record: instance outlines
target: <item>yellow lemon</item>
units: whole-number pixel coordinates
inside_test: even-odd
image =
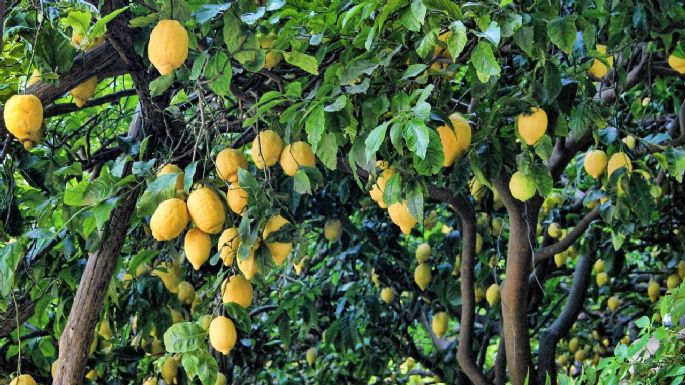
[[[414,275],[414,280],[421,290],[425,290],[430,283],[431,279],[431,266],[426,263],[421,263],[415,268]]]
[[[432,330],[437,337],[440,338],[446,333],[448,325],[448,316],[446,312],[440,312],[434,315],[431,322],[431,326]]]
[[[286,145],[283,149],[280,155],[280,164],[286,174],[290,176],[294,176],[300,166],[305,167],[314,167],[316,163],[316,159],[311,147],[307,142],[299,141],[294,143]]]
[[[189,220],[188,210],[186,204],[183,200],[176,198],[172,198],[164,201],[159,205],[153,214],[150,221],[150,227],[154,238],[159,241],[166,241],[174,239],[182,232],[187,225]]]
[[[406,200],[401,203],[399,202],[394,203],[388,207],[388,213],[393,223],[400,227],[401,231],[405,234],[409,234],[414,226],[417,224],[417,220],[413,217],[409,211],[408,204]]]
[[[249,255],[248,258],[244,259],[237,258],[238,269],[245,275],[246,279],[251,280],[258,271],[258,267],[257,262],[254,256],[256,250],[259,248],[261,241],[259,237],[257,237]]]
[[[215,385],[227,385],[227,381],[226,376],[222,373],[218,372],[220,373],[217,373],[217,379],[215,383]]]
[[[183,281],[178,284],[178,298],[180,302],[186,305],[191,305],[195,299],[196,295],[196,292],[192,284],[186,281]]]
[[[553,239],[557,239],[561,236],[562,232],[561,226],[557,223],[555,222],[551,224],[550,224],[547,230],[548,235]]]
[[[415,254],[416,260],[420,263],[426,262],[430,257],[431,249],[430,245],[429,244],[424,242],[417,247]]]
[[[97,373],[93,368],[86,373],[85,377],[91,381],[96,381],[98,377],[98,375]]]
[[[195,270],[199,270],[202,265],[208,260],[211,249],[211,239],[209,235],[196,228],[192,228],[187,231],[184,240],[184,249],[186,257]]]
[[[611,156],[608,162],[607,169],[608,175],[610,176],[616,171],[621,168],[625,167],[628,173],[632,172],[632,164],[630,159],[626,153],[622,152],[617,152]]]
[[[605,169],[607,165],[607,156],[605,152],[601,150],[594,150],[586,153],[584,161],[584,169],[589,175],[595,179],[597,179],[603,174]]]
[[[510,180],[509,185],[510,190],[513,197],[523,202],[527,201],[535,195],[536,187],[535,182],[532,177],[522,174],[519,170],[512,175]]]
[[[224,355],[228,355],[235,345],[237,338],[236,330],[233,322],[229,319],[223,316],[219,316],[212,320],[209,327],[209,339],[211,344],[214,349],[220,352]]]
[[[225,181],[229,181],[231,178],[236,177],[239,169],[247,169],[248,167],[247,161],[242,152],[236,149],[228,148],[223,150],[217,155],[215,163],[218,176]]]
[[[164,362],[161,369],[161,373],[162,377],[167,385],[172,385],[178,373],[178,364],[173,357],[168,357]]]
[[[685,278],[685,261],[680,261],[677,266],[677,272],[678,276],[682,279]]]
[[[343,233],[342,222],[338,219],[328,218],[324,225],[324,235],[325,239],[331,242],[335,242],[339,241]]]
[[[554,255],[554,259],[556,266],[560,268],[566,264],[567,256],[567,254],[563,252],[562,253],[558,253]]]
[[[306,360],[309,366],[313,366],[314,365],[316,360],[317,352],[316,348],[312,347],[306,351]]]
[[[148,58],[161,75],[166,75],[170,74],[184,63],[188,55],[188,47],[189,43],[188,34],[185,28],[177,20],[161,20],[153,29],[150,35],[148,46]]]
[[[591,67],[589,70],[590,74],[597,78],[602,78],[608,73],[609,67],[600,60],[595,58]],[[607,49],[606,45],[596,44],[596,50],[601,54],[606,54]],[[613,66],[613,55],[603,55],[609,66]]]
[[[108,340],[112,338],[113,334],[112,332],[107,318],[104,318],[101,322],[98,331],[98,335],[99,335],[105,339]]]
[[[394,288],[393,290],[391,287],[387,287],[381,290],[381,298],[386,304],[390,304],[394,301],[395,293]]]
[[[499,286],[495,283],[493,283],[487,290],[485,294],[486,301],[487,301],[490,306],[492,306],[500,300],[500,291]]]
[[[533,145],[546,133],[548,122],[547,114],[544,110],[536,107],[532,107],[529,114],[522,114],[518,115],[517,120],[518,132],[522,139],[529,145]]]
[[[74,100],[74,103],[80,108],[84,106],[88,99],[89,99],[95,94],[95,90],[98,82],[97,76],[93,76],[70,91],[70,93]]]
[[[227,200],[229,208],[235,213],[241,215],[245,212],[244,211],[248,204],[249,198],[248,192],[239,186],[238,182],[232,182],[227,192]]]
[[[659,299],[661,292],[661,288],[659,284],[655,281],[654,280],[650,280],[647,291],[651,302],[655,302]]]
[[[143,383],[143,385],[158,385],[158,381],[156,377],[148,377]]]
[[[231,303],[236,303],[244,308],[248,308],[251,304],[253,300],[253,289],[251,283],[241,275],[234,275],[222,283],[222,299],[224,304]]]
[[[71,38],[71,44],[74,48],[81,49],[86,52],[91,51],[103,44],[105,39],[104,35],[96,38],[92,39],[92,41],[89,40],[87,44],[83,45],[83,40],[85,37],[81,34],[73,30]]]
[[[604,263],[603,259],[598,259],[594,264],[594,269],[596,273],[600,273],[604,271]]]
[[[669,66],[679,73],[681,74],[685,74],[685,58],[678,57],[672,54],[668,56],[668,62]]]
[[[616,310],[620,305],[621,301],[620,300],[617,296],[613,296],[609,298],[607,302],[607,305],[612,312]]]
[[[43,134],[42,123],[43,125],[43,109],[41,101],[34,95],[15,95],[9,98],[5,104],[3,113],[5,125],[8,131],[18,139],[24,146],[27,150],[31,148],[42,140]]]
[[[266,130],[259,133],[254,140],[252,145],[251,154],[256,166],[260,169],[272,166],[278,162],[283,148],[283,143],[279,134],[272,130]]]
[[[36,381],[34,380],[32,376],[25,374],[15,377],[10,383],[10,385],[37,385]]]
[[[187,202],[188,211],[193,222],[197,228],[208,234],[218,234],[223,228],[226,218],[224,206],[218,194],[212,189],[208,187],[202,187],[191,192]]]
[[[474,296],[476,303],[480,303],[484,298],[485,300],[485,290],[483,287],[479,286],[475,287]]]
[[[381,208],[388,208],[384,201],[383,196],[385,185],[392,176],[394,174],[394,170],[390,168],[385,168],[377,178],[371,189],[369,193],[372,199],[378,203]]]
[[[275,265],[279,266],[283,263],[291,251],[293,246],[291,242],[276,242],[268,240],[268,236],[273,232],[278,231],[282,226],[291,223],[280,215],[274,215],[266,223],[263,231],[262,236],[267,247],[271,252]]]
[[[217,248],[220,254],[220,257],[223,261],[225,266],[231,266],[235,257],[237,251],[240,244],[240,240],[239,233],[237,228],[233,227],[225,230],[221,235],[218,241]]]
[[[478,253],[482,250],[483,244],[483,236],[482,238],[481,234],[478,233],[476,234],[475,245],[475,252]]]
[[[165,262],[160,263],[158,267],[153,270],[151,274],[160,278],[167,289],[172,293],[178,293],[178,286],[180,282],[180,267],[174,263]]]
[[[41,80],[41,74],[39,70],[38,69],[34,69],[30,77],[29,78],[28,83],[27,81],[28,86],[33,86],[31,85],[35,84]]]
[[[605,272],[600,272],[602,273],[598,273],[596,277],[596,282],[599,287],[603,286],[604,285],[608,282],[608,274]]]
[[[440,56],[446,58],[451,59],[451,55],[447,49],[446,48],[442,48],[440,45],[436,44],[434,48],[434,57]],[[452,34],[451,30],[444,33],[443,33],[438,36],[438,40],[441,42],[446,44],[448,39]]]
[[[680,277],[676,274],[672,274],[667,278],[666,283],[667,290],[668,289],[673,289],[679,286],[681,282],[681,281]]]

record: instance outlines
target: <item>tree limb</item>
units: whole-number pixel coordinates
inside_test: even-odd
[[[88,100],[83,107],[79,107],[72,103],[66,103],[54,104],[47,106],[44,110],[44,116],[45,118],[69,113],[90,107],[116,102],[125,97],[136,95],[136,89],[126,89],[97,98]]]
[[[599,218],[600,214],[600,207],[598,204],[596,207],[586,214],[564,238],[555,243],[540,249],[534,254],[535,264],[539,263],[567,249],[578,239],[583,235],[593,221]]]

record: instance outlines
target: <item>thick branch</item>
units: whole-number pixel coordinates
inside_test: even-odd
[[[116,102],[123,98],[137,94],[134,89],[126,89],[97,98],[89,100],[86,103],[83,107],[79,107],[72,103],[67,103],[53,104],[44,108],[44,118],[70,113],[85,108]]]
[[[579,238],[583,235],[593,221],[599,218],[600,214],[600,207],[598,204],[596,207],[586,214],[564,238],[555,243],[540,249],[535,253],[535,264],[539,263],[567,249]]]
[[[555,360],[556,346],[559,340],[570,330],[578,315],[582,309],[590,282],[591,272],[593,260],[590,256],[580,255],[578,259],[573,279],[573,284],[571,288],[567,303],[559,316],[546,331],[542,333],[540,337],[539,358],[539,373],[538,384],[544,384],[547,376],[550,376],[552,385],[556,383],[556,373]]]

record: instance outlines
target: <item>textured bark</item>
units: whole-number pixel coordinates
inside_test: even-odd
[[[494,184],[504,203],[510,219],[510,229],[506,268],[506,278],[501,287],[501,302],[503,326],[503,334],[505,338],[506,358],[510,380],[513,385],[524,385],[526,377],[535,378],[532,362],[527,314],[528,294],[528,277],[531,270],[532,260],[532,252],[535,242],[536,219],[542,199],[538,195],[525,204],[512,197],[508,185],[508,181],[501,177],[496,179]]]
[[[134,211],[137,198],[137,190],[129,190],[121,199],[121,204],[113,210],[110,218],[107,238],[99,250],[90,254],[77,291],[66,325],[59,342],[59,362],[56,375],[53,381],[53,385],[77,385],[81,383],[84,376],[89,349],[94,337],[94,331],[108,286],[110,282],[117,259],[123,246],[129,225],[129,221]]]
[[[546,378],[549,374],[552,384],[556,384],[556,369],[555,360],[556,346],[558,342],[571,328],[582,309],[590,282],[593,259],[587,256],[581,255],[578,260],[574,274],[573,282],[567,302],[561,313],[548,329],[542,333],[540,337],[539,354],[539,371],[538,384],[545,384]]]

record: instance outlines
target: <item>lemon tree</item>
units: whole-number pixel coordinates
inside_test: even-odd
[[[293,0],[40,2],[19,1],[2,6],[0,169],[0,383],[73,385],[93,383],[218,385],[232,383],[329,384],[415,384],[682,383],[684,376],[682,329],[685,246],[682,230],[685,162],[685,8],[682,1],[455,2],[442,0],[297,1]]]

